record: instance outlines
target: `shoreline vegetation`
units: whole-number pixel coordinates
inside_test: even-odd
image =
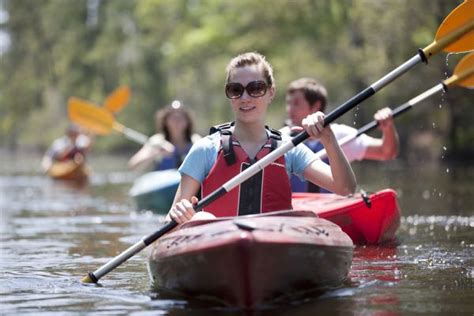
[[[429,7],[424,2],[360,0],[347,5],[347,1],[302,1],[297,7],[292,0],[252,2],[248,0],[235,2],[141,1],[97,1],[88,6],[89,1],[74,1],[63,6],[55,1],[6,0],[0,3],[0,10],[5,18],[0,25],[10,41],[0,52],[0,146],[13,150],[44,150],[67,127],[67,99],[74,96],[99,104],[119,85],[129,85],[131,90],[130,102],[116,117],[121,123],[147,135],[152,135],[154,130],[152,115],[157,109],[177,99],[190,107],[194,112],[198,134],[205,135],[211,125],[230,120],[232,111],[222,103],[223,87],[220,71],[231,56],[244,51],[258,51],[272,60],[278,78],[276,95],[268,114],[270,126],[281,127],[285,119],[285,86],[295,78],[306,76],[318,78],[328,89],[329,99],[328,111],[334,109],[431,42],[440,23],[461,1],[432,0]],[[400,160],[405,162],[420,161],[444,162],[453,161],[469,163],[474,155],[474,136],[472,103],[473,91],[455,88],[426,100],[415,110],[395,121],[400,135]],[[384,106],[395,108],[451,75],[456,64],[465,54],[441,54],[432,58],[427,65],[421,64],[385,89],[346,114],[338,122],[358,128],[371,121],[374,113]],[[115,135],[96,137],[93,151],[97,153],[132,153],[140,148],[123,137]],[[237,19],[235,12],[245,12],[243,18]],[[380,131],[374,131],[371,135],[378,136]]]

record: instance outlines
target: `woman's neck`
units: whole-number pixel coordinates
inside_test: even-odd
[[[249,142],[262,143],[267,141],[267,135],[264,124],[258,123],[243,123],[236,121],[234,130],[233,134],[236,139],[240,142]]]
[[[184,133],[178,135],[171,133],[170,134],[170,142],[176,146],[180,147],[184,147],[188,142]]]

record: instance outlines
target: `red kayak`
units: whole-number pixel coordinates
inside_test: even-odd
[[[381,244],[393,241],[400,222],[400,210],[398,205],[396,192],[391,189],[386,189],[374,193],[365,195],[360,193],[349,196],[341,196],[333,194],[317,193],[293,193],[292,202],[294,210],[309,210],[316,213],[320,217],[335,223],[343,229],[351,238],[354,244],[362,245],[366,244],[373,245]]]
[[[353,254],[353,244],[349,236],[336,225],[328,221],[317,217],[314,212],[302,211],[282,211],[260,215],[254,215],[235,218],[221,218],[210,220],[197,220],[183,224],[176,230],[162,237],[154,243],[150,254],[148,267],[153,284],[156,289],[164,289],[195,297],[212,298],[225,304],[248,309],[310,291],[322,291],[341,286],[348,276]]]

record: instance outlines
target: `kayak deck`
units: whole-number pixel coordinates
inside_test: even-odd
[[[339,225],[352,239],[355,244],[366,245],[376,245],[395,241],[395,234],[398,228],[400,220],[400,212],[396,192],[391,189],[387,189],[366,195],[360,193],[349,196],[340,196],[335,194],[319,193],[292,193],[292,200],[293,210],[308,210]],[[157,171],[146,174],[136,180],[130,192],[139,210],[150,210],[164,214],[168,212],[171,205],[180,180],[180,173],[176,170]]]

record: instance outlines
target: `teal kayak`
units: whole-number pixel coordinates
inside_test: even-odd
[[[157,213],[166,214],[169,210],[172,203],[181,178],[179,172],[175,169],[168,169],[170,170],[156,171],[147,173],[136,179],[129,193],[134,200],[138,210],[150,210]]]

